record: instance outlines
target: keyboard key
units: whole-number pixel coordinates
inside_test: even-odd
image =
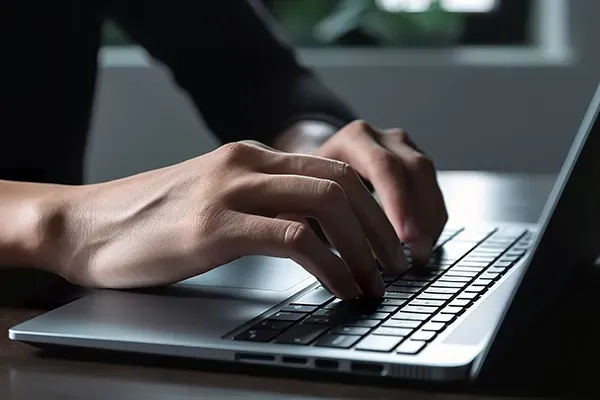
[[[457,266],[464,267],[476,267],[483,268],[487,267],[490,263],[489,262],[477,261],[459,261],[461,262],[457,263]]]
[[[454,277],[458,277],[471,278],[475,277],[479,272],[479,271],[472,270],[474,271],[464,271],[456,270],[453,268],[444,274],[442,278]]]
[[[453,295],[449,294],[427,293],[425,293],[427,292],[419,294],[416,298],[417,300],[421,299],[426,300],[446,300],[450,299]]]
[[[486,287],[485,286],[475,285],[469,285],[465,290],[465,292],[471,292],[480,293],[484,291],[485,291]]]
[[[470,300],[464,299],[455,299],[448,304],[448,306],[457,307],[464,307],[468,306],[471,302]]]
[[[323,333],[327,329],[323,325],[313,324],[300,324],[292,327],[275,338],[275,343],[286,344],[293,344],[306,345],[314,340]]]
[[[389,352],[393,350],[404,338],[392,336],[371,335],[362,340],[356,347],[357,350],[370,351],[385,352]]]
[[[409,340],[405,340],[397,349],[397,353],[406,354],[415,354],[417,353],[425,346],[426,342],[421,341]]]
[[[442,322],[447,323],[452,321],[455,317],[455,315],[451,314],[446,314],[440,313],[433,316],[430,321],[433,322]]]
[[[493,266],[497,267],[506,268],[510,268],[514,263],[515,262],[503,260],[499,260],[494,263]]]
[[[350,326],[363,327],[370,328],[374,327],[380,323],[381,321],[377,320],[361,319],[356,319],[358,320],[350,321],[345,323],[345,326]]]
[[[393,286],[397,286],[418,287],[422,287],[428,284],[428,282],[427,281],[413,280],[406,280],[403,278],[395,282]]]
[[[472,285],[479,286],[492,286],[490,285],[494,282],[493,281],[489,279],[485,279],[479,278],[472,282]]]
[[[292,322],[297,321],[301,319],[307,315],[306,313],[300,313],[292,312],[280,311],[268,317],[269,320],[287,321],[291,321]]]
[[[387,326],[383,326],[376,329],[371,333],[374,335],[392,336],[401,337],[405,337],[409,335],[410,335],[413,330],[414,329],[408,328],[398,328]]]
[[[461,292],[457,297],[457,299],[466,299],[471,300],[478,296],[478,293],[474,292]]]
[[[340,318],[337,316],[323,316],[311,315],[305,319],[304,323],[311,324],[315,324],[334,325],[340,322]]]
[[[421,290],[422,289],[420,286],[418,287],[399,285],[394,284],[385,289],[389,292],[398,292],[412,294],[417,292]]]
[[[436,312],[438,309],[438,307],[415,306],[407,306],[402,309],[403,312],[413,313],[417,313],[430,314]]]
[[[408,299],[412,297],[416,293],[407,293],[401,292],[389,291],[389,287],[386,292],[384,294],[384,299]]]
[[[281,309],[281,311],[292,312],[309,313],[314,311],[317,307],[315,306],[311,306],[296,304],[291,304],[287,306],[286,306]]]
[[[445,304],[445,300],[436,300],[420,299],[416,299],[411,301],[408,305],[411,306],[424,306],[439,307]]]
[[[489,272],[485,272],[478,278],[483,279],[495,280],[500,278],[500,274],[499,273]]]
[[[487,269],[487,272],[501,274],[505,272],[506,270],[506,268],[504,267],[499,267],[495,266]]]
[[[383,306],[387,306],[386,305],[398,307],[403,305],[406,304],[407,300],[406,299],[388,298],[383,298],[380,304]]]
[[[414,313],[405,312],[401,311],[394,315],[393,315],[391,319],[396,320],[396,319],[401,320],[413,320],[422,321],[428,318],[430,316],[426,314]]]
[[[285,329],[294,324],[292,323],[294,322],[285,321],[263,320],[251,328],[254,329],[261,329],[276,330],[280,331]]]
[[[446,294],[452,294],[452,295],[456,293],[461,289],[459,288],[453,288],[433,287],[433,286],[428,288],[423,292],[425,293]]]
[[[486,268],[482,267],[474,267],[462,266],[458,265],[453,267],[447,272],[455,271],[456,272],[468,272],[475,273],[475,274],[479,273],[484,269]]]
[[[418,331],[412,335],[411,338],[412,340],[425,341],[429,341],[433,339],[436,335],[436,332],[432,331]]]
[[[426,331],[431,331],[438,332],[442,330],[447,324],[443,322],[426,322],[428,323],[424,324],[421,330]]]
[[[389,320],[384,322],[382,326],[392,328],[410,328],[411,330],[418,327],[422,322],[418,320],[407,320],[391,319]]]
[[[439,280],[435,282],[456,282],[465,283],[470,282],[473,278],[474,277],[457,276],[453,276],[446,274],[443,275],[443,276],[439,278]]]
[[[321,286],[309,292],[293,302],[293,304],[307,305],[320,306],[335,297],[324,288]]]
[[[261,330],[254,329],[250,329],[241,333],[234,337],[234,340],[246,341],[261,342],[268,342],[272,340],[280,331],[268,330],[267,329]]]
[[[439,281],[440,280],[436,281],[432,284],[432,287],[436,287],[455,288],[460,288],[464,287],[467,283],[468,282],[451,282]]]
[[[356,326],[339,326],[334,328],[333,328],[332,332],[334,333],[338,333],[344,335],[354,335],[361,336],[365,335],[369,332],[370,328],[360,328]]]
[[[390,313],[375,312],[376,313],[364,314],[359,316],[359,318],[364,319],[383,320],[389,317],[390,315]]]
[[[391,313],[395,312],[400,308],[397,306],[391,306],[381,305],[375,310],[378,312],[387,313]]]
[[[452,307],[448,306],[441,310],[442,313],[450,314],[454,314],[456,315],[462,313],[462,311],[465,309],[461,307]]]
[[[370,328],[363,327],[345,326],[340,326],[342,327],[337,327],[332,330],[333,333],[348,335],[355,335],[362,336],[368,333],[370,329]]]
[[[315,343],[315,346],[323,347],[340,348],[349,348],[353,346],[357,341],[361,339],[361,336],[356,336],[333,334],[328,334],[318,339]]]

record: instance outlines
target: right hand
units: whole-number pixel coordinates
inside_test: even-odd
[[[90,287],[123,288],[170,284],[198,275],[246,255],[264,255],[292,259],[320,280],[333,294],[342,299],[382,296],[385,288],[373,254],[388,275],[400,275],[406,271],[408,264],[392,225],[354,171],[345,163],[314,156],[284,153],[254,142],[239,142],[225,145],[208,154],[168,167],[109,182],[78,187],[70,197],[65,218],[65,235],[56,261],[61,275],[74,283]],[[315,218],[340,256],[329,250],[308,225],[305,217]]]

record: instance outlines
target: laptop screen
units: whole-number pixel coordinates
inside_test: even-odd
[[[525,265],[518,271],[521,275],[510,300],[501,316],[487,348],[475,363],[473,374],[475,378],[498,377],[515,362],[510,350],[518,350],[527,332],[535,332],[534,327],[547,318],[557,317],[551,314],[560,300],[573,289],[577,278],[582,276],[593,267],[600,253],[600,122],[597,117],[600,106],[600,84],[595,93],[561,169],[539,220],[539,234]]]

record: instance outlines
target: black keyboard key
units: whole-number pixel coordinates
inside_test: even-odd
[[[376,312],[391,313],[396,312],[399,308],[399,306],[380,305],[376,310]]]
[[[261,329],[276,330],[280,331],[285,329],[293,325],[293,322],[286,321],[264,320],[252,327],[252,329]]]
[[[377,326],[381,321],[377,320],[363,319],[358,319],[353,321],[349,321],[345,323],[345,326],[349,326],[362,327],[371,328]]]
[[[454,288],[436,287],[432,287],[434,286],[427,288],[424,292],[424,293],[445,294],[452,294],[452,295],[456,293],[461,289],[459,288]]]
[[[423,321],[415,320],[407,320],[391,319],[386,321],[385,321],[382,326],[392,328],[406,328],[413,329],[418,327],[422,322]]]
[[[335,297],[324,288],[322,286],[310,291],[293,302],[293,304],[320,306]]]
[[[339,323],[340,320],[334,316],[321,316],[311,315],[304,320],[304,323],[311,324],[336,325],[335,324]]]
[[[403,305],[407,303],[407,299],[401,299],[395,298],[390,297],[390,298],[383,298],[380,304],[382,306],[387,306],[385,305],[398,307]]]
[[[390,313],[375,312],[375,313],[366,314],[360,315],[359,319],[366,319],[379,320],[383,320],[389,317],[390,315]]]
[[[438,307],[417,306],[405,306],[402,310],[403,312],[412,313],[432,314],[438,310]]]
[[[430,331],[439,332],[444,329],[447,325],[446,323],[442,322],[428,322],[422,326],[421,330],[424,331]]]
[[[311,306],[296,304],[291,304],[282,308],[281,311],[292,312],[309,313],[314,311],[317,307],[315,306]]]
[[[355,335],[362,336],[368,333],[370,329],[370,328],[363,327],[345,326],[338,326],[331,331],[334,333],[346,335]]]
[[[420,330],[420,331],[415,332],[411,337],[412,340],[423,341],[429,341],[433,339],[436,335],[436,332],[432,331],[424,331]]]
[[[413,280],[406,280],[403,278],[395,282],[393,286],[397,286],[418,287],[422,287],[428,284],[428,282],[427,281]]]
[[[286,321],[294,322],[299,320],[306,316],[308,314],[304,313],[288,312],[284,311],[280,311],[268,317],[267,319],[271,320]]]
[[[315,342],[315,346],[323,347],[338,348],[344,348],[344,349],[352,347],[357,341],[361,339],[361,336],[333,334],[328,334],[321,337]]]
[[[389,352],[393,350],[403,339],[403,338],[393,336],[389,336],[371,335],[363,339],[356,347],[357,350],[369,351],[384,352]]]
[[[455,319],[455,315],[451,314],[448,314],[440,313],[433,316],[430,321],[433,322],[439,322],[448,323]]]
[[[278,331],[264,329],[262,330],[258,329],[250,329],[241,333],[234,337],[234,340],[246,341],[259,342],[269,342],[280,332]]]
[[[422,306],[435,307],[439,307],[445,304],[445,300],[439,300],[419,299],[418,298],[408,303],[409,306]]]
[[[450,299],[453,295],[454,294],[447,294],[429,293],[425,292],[420,294],[416,297],[417,300],[421,299],[424,300],[446,300]]]
[[[374,335],[380,335],[387,336],[404,337],[410,335],[413,330],[414,329],[408,328],[398,328],[387,326],[383,326],[376,329],[371,333]]]
[[[306,345],[313,341],[324,332],[327,328],[322,325],[314,324],[299,324],[290,328],[277,337],[275,339],[275,343],[286,344],[291,344]]]
[[[394,315],[393,315],[391,319],[393,320],[397,319],[402,320],[412,320],[423,321],[429,317],[429,314],[413,313],[401,311]]]
[[[409,340],[405,340],[397,349],[397,353],[406,354],[415,354],[417,353],[425,346],[426,342],[422,341]]]
[[[389,292],[398,292],[410,294],[416,293],[422,289],[422,287],[418,286],[410,286],[398,285],[394,284],[385,289]]]

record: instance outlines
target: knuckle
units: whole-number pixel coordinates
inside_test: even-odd
[[[411,162],[413,169],[419,172],[425,173],[429,175],[435,174],[435,166],[432,160],[428,157],[422,154],[418,154],[412,158],[410,162]]]
[[[317,187],[317,196],[321,199],[328,204],[338,204],[340,202],[345,200],[345,193],[341,185],[336,182],[329,180],[321,180]]]
[[[290,222],[287,226],[284,232],[284,242],[286,246],[296,251],[300,251],[306,247],[309,237],[311,233],[310,228],[306,224],[299,222]]]
[[[406,142],[409,138],[409,137],[406,131],[400,128],[393,128],[388,130],[388,134],[395,136],[397,136],[402,142]]]
[[[355,174],[354,169],[347,163],[343,162],[333,161],[332,170],[333,168],[333,174],[335,179],[341,181],[347,181],[354,178]]]
[[[223,154],[226,162],[238,162],[241,160],[245,160],[253,149],[256,149],[252,145],[245,141],[239,141],[225,144],[221,148]]]
[[[371,125],[364,120],[360,119],[351,122],[347,124],[344,130],[348,135],[360,135],[365,133],[366,132],[371,132],[372,128]]]
[[[378,150],[373,152],[371,156],[371,163],[372,167],[376,170],[389,171],[394,171],[399,169],[399,164],[395,158],[390,152],[383,150]]]

